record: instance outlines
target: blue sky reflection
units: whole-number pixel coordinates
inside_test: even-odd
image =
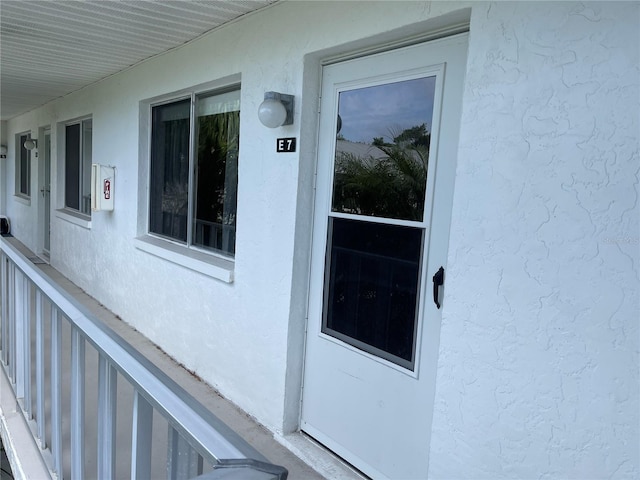
[[[431,131],[436,77],[433,76],[340,92],[339,99],[339,112],[342,122],[342,127],[339,133],[344,139],[352,142],[371,143],[374,137],[382,137],[386,142],[393,143],[393,138],[404,130],[424,123]]]

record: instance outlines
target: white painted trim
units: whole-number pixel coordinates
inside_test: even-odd
[[[40,256],[49,255],[50,245],[51,222],[53,218],[52,211],[52,182],[53,174],[51,165],[53,139],[51,126],[47,125],[38,129],[38,138],[42,140],[42,154],[39,158],[36,177],[36,187],[40,195],[36,195],[36,199],[37,211],[36,215],[37,231],[37,251]],[[48,186],[49,192],[49,208],[47,213],[46,201],[44,192],[40,190],[48,188],[45,182],[47,175],[46,169],[47,159],[46,144],[45,137],[49,135],[49,152],[48,156],[49,168],[49,181]],[[45,249],[45,232],[48,227],[49,231],[46,233],[49,237],[49,250]],[[45,226],[45,219],[49,213],[49,222]]]
[[[145,235],[134,239],[134,245],[138,249],[187,268],[227,283],[232,283],[234,279],[234,262],[231,260],[212,255],[193,249],[151,236]]]
[[[322,60],[322,65],[325,66],[375,54],[387,52],[414,45],[450,37],[458,34],[470,32],[470,10],[463,10],[454,13],[454,18],[458,19],[453,23],[405,37],[392,41],[385,42],[328,57]]]
[[[21,203],[27,206],[31,206],[31,197],[29,196],[24,195],[24,194],[17,193],[14,195],[14,199],[19,203]]]
[[[68,222],[82,227],[87,229],[91,229],[91,217],[84,215],[68,209],[60,209],[55,211],[56,217],[57,217]]]
[[[25,418],[21,411],[17,408],[17,402],[4,369],[0,368],[0,433],[14,478],[19,479],[31,479],[35,480],[52,479],[51,473],[45,464],[44,460]]]

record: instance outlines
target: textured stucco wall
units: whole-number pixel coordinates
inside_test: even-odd
[[[431,448],[431,478],[639,478],[638,325],[640,321],[638,267],[639,260],[638,199],[639,66],[638,3],[498,3],[473,9],[459,160],[454,203]]]
[[[51,263],[77,284],[272,430],[294,429],[297,425],[302,365],[309,254],[309,233],[312,210],[318,88],[303,80],[305,60],[313,56],[307,75],[319,74],[319,58],[413,35],[449,24],[442,16],[465,7],[460,3],[403,2],[400,10],[396,2],[341,2],[338,15],[335,2],[284,2],[224,27],[192,43],[7,122],[11,135],[28,128],[35,136],[41,126],[52,126],[52,200],[56,209],[62,205],[62,122],[90,114],[93,119],[93,162],[116,166],[115,211],[93,213],[90,229],[52,215]],[[139,178],[139,159],[140,102],[239,73],[242,83],[237,240],[233,283],[227,284],[136,249],[133,240],[140,232],[138,209],[139,190],[145,197],[146,178]],[[260,125],[256,111],[268,89],[296,95],[295,125],[271,130]],[[39,199],[36,195],[29,206],[10,200],[7,213],[15,220],[15,235],[32,249],[37,250],[37,211]],[[299,153],[276,154],[275,139],[284,136],[299,137]],[[285,412],[285,391],[287,387],[290,409]],[[5,187],[15,174],[11,165]]]
[[[638,3],[480,2],[339,2],[300,2],[285,2],[223,28],[190,44],[6,123],[10,154],[15,133],[52,125],[52,200],[59,199],[58,123],[89,114],[93,116],[93,161],[116,166],[115,212],[94,214],[90,230],[52,216],[51,258],[54,266],[275,432],[297,426],[309,259],[320,59],[415,35],[451,24],[448,14],[472,5],[472,22],[440,347],[429,474],[434,478],[638,478],[638,249]],[[242,99],[237,252],[233,284],[223,283],[136,249],[132,241],[139,233],[137,201],[145,180],[139,178],[139,101],[235,74],[242,75]],[[29,207],[13,200],[14,159],[8,158],[2,187],[16,236],[32,248],[37,248],[37,196]],[[270,131],[258,123],[256,111],[266,89],[296,94],[296,122],[290,127]],[[299,153],[277,155],[273,145],[277,136],[298,136]]]

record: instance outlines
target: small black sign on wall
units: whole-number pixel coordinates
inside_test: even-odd
[[[287,152],[296,152],[296,137],[290,138],[277,138],[276,148],[278,153]]]

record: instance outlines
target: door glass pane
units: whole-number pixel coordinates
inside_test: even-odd
[[[407,220],[422,221],[423,216],[436,77],[433,76],[340,92],[339,96],[332,210],[336,212]]]
[[[325,280],[323,332],[363,350],[377,355],[407,368],[413,368],[416,333],[421,254],[423,242],[423,229],[419,228],[381,224],[336,218],[329,218],[327,269]]]
[[[189,165],[190,105],[190,99],[152,108],[152,127],[150,179],[150,232],[186,242],[187,236]]]
[[[197,158],[195,178],[196,192],[193,244],[216,250],[232,255],[235,251],[235,238],[238,164],[240,104],[240,90],[197,98]]]

